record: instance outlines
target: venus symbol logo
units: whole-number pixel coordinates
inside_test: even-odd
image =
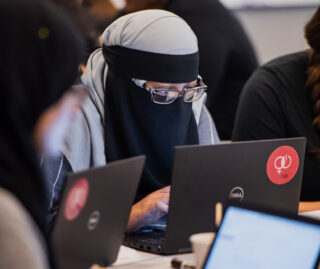
[[[285,156],[279,156],[275,159],[274,163],[274,167],[277,169],[277,173],[280,174],[283,169],[287,169],[291,166],[292,162],[292,160],[291,156],[286,154]]]
[[[298,170],[299,166],[299,157],[296,151],[293,147],[289,146],[281,146],[272,152],[268,160],[266,169],[267,171],[267,175],[271,182],[275,184],[280,185],[285,184],[291,181],[296,174]]]

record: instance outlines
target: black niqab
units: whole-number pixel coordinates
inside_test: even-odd
[[[191,103],[186,103],[180,98],[171,104],[163,105],[153,103],[149,92],[135,85],[130,78],[131,73],[136,71],[128,70],[121,58],[113,54],[117,49],[121,49],[121,54],[128,59],[127,66],[135,66],[130,60],[139,59],[139,79],[155,81],[163,81],[164,74],[170,83],[187,82],[197,79],[198,54],[184,55],[162,55],[167,61],[157,61],[159,54],[137,51],[126,48],[104,48],[104,54],[109,67],[106,84],[105,95],[105,149],[107,161],[113,161],[143,154],[147,156],[145,167],[136,198],[136,202],[150,193],[171,183],[171,176],[175,146],[197,144],[199,143],[197,127]],[[181,63],[193,60],[195,65],[190,65],[191,72],[184,72],[185,68]],[[172,64],[171,68],[176,71],[163,74],[166,64]],[[142,63],[150,61],[153,57],[153,66]]]

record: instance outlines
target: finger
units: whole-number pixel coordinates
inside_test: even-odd
[[[159,212],[160,211],[164,214],[162,215],[166,215],[168,212],[168,207],[169,209],[168,204],[161,202],[159,202],[158,205]]]
[[[169,205],[169,198],[164,198],[166,199],[163,199],[160,201],[167,205]]]
[[[171,186],[167,186],[159,190],[161,193],[166,193],[170,192]]]
[[[158,200],[166,204],[169,204],[170,194],[168,193],[163,193],[162,195],[158,197]]]

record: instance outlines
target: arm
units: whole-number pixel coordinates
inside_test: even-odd
[[[71,167],[64,155],[60,155],[62,156],[48,158],[44,157],[41,163],[41,168],[44,175],[44,179],[46,180],[47,192],[47,197],[49,200],[49,206],[48,210],[47,219],[48,230],[49,232],[52,222],[55,215],[55,207],[60,201],[67,172],[72,171]]]

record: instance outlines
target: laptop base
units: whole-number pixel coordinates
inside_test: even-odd
[[[164,251],[165,231],[157,231],[146,229],[141,229],[136,232],[132,233],[127,233],[129,234],[125,236],[123,241],[123,245],[136,249],[152,253],[161,254],[165,254]]]
[[[127,233],[123,241],[123,245],[139,250],[156,254],[166,255],[181,254],[193,252],[192,251],[191,247],[189,248],[178,249],[174,248],[168,248],[168,243],[166,240],[165,235],[166,231],[162,230],[141,229],[136,232],[132,233]]]

